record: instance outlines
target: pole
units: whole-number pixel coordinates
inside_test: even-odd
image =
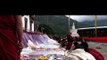
[[[70,16],[69,14],[68,21],[68,32],[70,32]]]
[[[97,37],[97,27],[96,29],[97,25],[97,16],[94,16],[94,20],[95,32],[95,37]]]

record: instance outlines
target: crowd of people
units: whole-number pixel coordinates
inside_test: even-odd
[[[72,46],[76,47],[73,49],[79,48],[83,48],[86,52],[90,52],[89,51],[88,47],[89,48],[88,44],[86,40],[83,39],[85,38],[77,37],[72,37],[70,33],[68,36],[67,34],[67,38],[61,39],[60,43],[61,45],[61,47],[63,47],[67,50],[69,50],[74,47]]]
[[[97,51],[95,49],[91,48],[89,46],[86,40],[85,41],[83,37],[72,37],[70,32],[70,33],[66,36],[66,38],[63,38],[59,40],[60,41],[59,43],[61,44],[61,47],[63,47],[65,49],[65,55],[67,58],[65,58],[65,60],[80,60],[83,59],[84,60],[84,59],[89,59],[89,60],[104,60],[104,57]],[[81,55],[81,52],[84,56],[86,56],[86,57],[82,58],[83,56]],[[78,57],[75,57],[75,56],[79,56],[79,58]],[[70,56],[69,54],[71,54]],[[77,54],[77,55],[74,54]],[[69,55],[69,58],[68,55]],[[79,52],[78,52],[79,51]],[[75,52],[75,53],[74,52]],[[84,53],[84,54],[83,53]],[[75,55],[75,56],[74,56]],[[80,59],[81,58],[81,59]]]

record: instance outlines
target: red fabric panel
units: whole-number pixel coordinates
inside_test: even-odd
[[[0,60],[20,60],[20,55],[18,54],[17,47],[17,42],[16,31],[15,28],[16,30],[15,23],[16,25],[16,20],[14,16],[10,15],[6,15],[8,16],[5,15],[4,16],[0,16]]]
[[[107,42],[107,37],[92,37],[90,38],[84,38],[85,40],[94,41],[103,42]]]
[[[101,53],[100,53],[94,49],[93,48],[89,48],[90,53],[97,59],[95,60],[104,60],[104,58]]]

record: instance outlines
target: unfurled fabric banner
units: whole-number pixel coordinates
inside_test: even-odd
[[[35,45],[42,44],[47,44],[48,40],[49,37],[44,36],[47,34],[41,35],[43,34],[41,34],[30,32],[24,32],[23,35],[23,46],[25,47],[29,47],[27,46],[28,40],[32,41]]]
[[[59,46],[59,43],[56,41],[50,38],[49,38],[47,34],[43,34],[36,32],[37,33],[31,32],[24,32],[23,37],[23,46],[24,48],[28,47],[27,43],[28,45],[28,40],[31,40],[29,41],[34,42],[32,43],[36,45],[34,46],[42,46],[49,47],[53,46],[54,47]]]

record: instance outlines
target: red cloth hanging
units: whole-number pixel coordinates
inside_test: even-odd
[[[14,16],[8,15],[6,16],[5,14],[4,16],[0,16],[0,60],[20,60],[20,56],[17,51],[17,42],[16,33],[15,30],[16,32],[15,27],[15,22],[16,24],[15,20],[16,20]]]
[[[91,37],[89,38],[84,38],[85,40],[92,41],[103,42],[107,42],[107,37]]]
[[[104,56],[103,58],[102,54],[99,53],[99,52],[92,48],[89,48],[90,54],[92,54],[96,59],[97,60],[104,60]]]

